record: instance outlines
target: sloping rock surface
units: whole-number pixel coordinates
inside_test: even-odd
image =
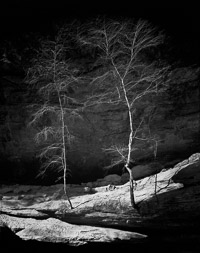
[[[33,186],[5,186],[0,189],[0,194],[2,195],[1,206],[1,223],[13,230],[17,235],[26,240],[31,239],[45,241],[64,242],[74,245],[79,245],[91,241],[102,241],[106,242],[110,241],[130,239],[139,239],[144,238],[144,235],[134,233],[130,234],[123,231],[108,229],[110,227],[131,229],[137,231],[138,228],[178,228],[189,227],[196,230],[200,221],[200,180],[200,154],[197,153],[168,170],[164,169],[159,173],[142,179],[137,181],[137,185],[135,191],[135,197],[139,210],[133,209],[130,204],[129,187],[129,182],[122,185],[110,185],[93,188],[88,192],[84,186],[71,186],[67,188],[74,208],[70,209],[68,202],[62,192],[62,185],[56,185],[49,187]],[[95,226],[100,226],[105,228],[98,228]],[[24,192],[23,187],[27,190]]]
[[[49,218],[46,220],[40,221],[29,218],[28,219],[22,218],[10,217],[6,215],[1,215],[1,220],[5,223],[21,238],[25,240],[36,240],[45,242],[66,243],[73,246],[77,246],[85,244],[89,242],[112,242],[118,240],[132,240],[143,239],[147,237],[141,234],[132,232],[124,231],[116,229],[108,228],[103,228],[91,226],[77,225],[73,225],[59,220],[54,218]]]

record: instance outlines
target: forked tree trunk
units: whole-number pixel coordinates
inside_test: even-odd
[[[134,194],[135,182],[133,178],[133,173],[131,167],[130,169],[131,158],[131,154],[133,142],[134,135],[133,132],[133,125],[132,118],[131,107],[127,96],[127,92],[125,87],[123,79],[121,79],[121,82],[124,95],[128,111],[129,121],[130,132],[129,136],[128,149],[128,154],[126,162],[125,167],[129,173],[130,191],[130,196],[131,206],[136,209],[137,209],[137,206],[135,202]]]
[[[138,207],[135,201],[134,193],[135,185],[135,180],[133,179],[133,175],[131,167],[130,169],[127,163],[125,166],[127,170],[129,173],[129,180],[130,194],[130,198],[131,206],[135,209],[139,208]]]

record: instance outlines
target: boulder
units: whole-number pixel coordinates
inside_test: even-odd
[[[105,176],[103,179],[104,182],[106,182],[106,184],[112,184],[117,185],[121,183],[121,177],[119,175],[115,174],[112,174]]]
[[[133,167],[132,170],[133,174],[133,178],[136,180],[141,179],[148,176],[155,174],[161,171],[163,167],[158,163],[154,162],[155,163],[152,163],[144,165],[138,165]]]
[[[188,163],[193,163],[199,160],[200,160],[200,153],[194,153],[196,154],[192,154],[189,158],[188,161],[190,162]]]
[[[121,180],[121,184],[127,183],[129,180],[129,176],[130,178],[129,173],[124,173],[123,175],[122,173]]]
[[[4,186],[4,185],[0,188],[0,192],[2,195],[5,194],[12,193],[14,189],[12,188],[14,187],[8,186]]]
[[[186,186],[198,184],[200,183],[200,161],[197,160],[197,161],[191,164],[188,164],[181,169],[177,174],[172,177],[172,180],[175,182],[183,183]]]
[[[119,175],[115,174],[111,174],[104,177],[105,178],[100,178],[98,179],[94,182],[88,182],[86,185],[89,187],[95,188],[96,187],[101,187],[109,185],[117,185],[121,184],[121,177]]]
[[[29,185],[21,185],[23,186],[18,186],[14,189],[14,193],[19,194],[26,193],[31,191],[31,186]]]
[[[92,188],[93,187],[93,183],[92,182],[88,182],[87,184],[86,182],[86,187],[88,187]]]

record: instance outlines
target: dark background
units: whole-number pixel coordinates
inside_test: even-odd
[[[160,29],[164,31],[170,44],[170,47],[175,47],[174,51],[177,55],[177,58],[183,58],[184,61],[189,61],[189,63],[199,63],[200,55],[199,45],[200,43],[200,31],[199,27],[200,21],[199,9],[198,6],[191,3],[187,4],[182,3],[178,5],[161,2],[160,4],[158,3],[140,2],[135,5],[136,1],[67,1],[41,1],[23,0],[19,1],[15,0],[11,1],[7,0],[4,4],[1,4],[0,13],[0,32],[3,39],[19,37],[22,34],[32,32],[38,32],[44,34],[48,34],[53,28],[55,24],[61,21],[71,21],[75,19],[78,19],[82,21],[102,15],[113,18],[140,18],[145,19],[152,23]]]
[[[163,5],[142,3],[136,5],[134,0],[130,1],[121,0],[121,1],[85,1],[79,1],[75,0],[71,1],[66,0],[61,3],[59,0],[56,1],[20,0],[11,1],[7,0],[4,4],[1,0],[0,13],[0,76],[3,80],[0,85],[7,87],[4,76],[14,76],[8,84],[8,88],[18,82],[18,77],[22,80],[26,74],[23,69],[27,67],[31,58],[30,51],[26,51],[26,44],[30,41],[37,40],[36,36],[31,36],[26,39],[24,35],[32,33],[46,35],[51,34],[55,28],[55,24],[62,22],[69,22],[77,19],[81,21],[97,17],[101,15],[111,18],[141,18],[147,20],[156,26],[166,34],[166,44],[164,48],[164,57],[172,63],[174,68],[184,67],[188,69],[192,67],[198,68],[200,63],[200,52],[199,48],[200,42],[200,31],[199,27],[200,21],[199,9],[198,6],[186,5],[182,3],[178,6],[166,4],[161,1]],[[7,169],[5,178],[9,178],[10,171],[19,171],[28,168],[34,172],[34,169],[39,167],[39,163],[31,161],[22,161],[18,160],[13,163],[9,162],[9,166],[5,163]],[[9,97],[10,101],[14,98],[15,103],[18,105],[23,101],[17,94],[23,94],[23,90],[19,85],[19,90],[13,92],[12,96]],[[10,63],[5,62],[3,56],[4,51]],[[17,61],[16,55],[22,55],[22,60]],[[0,96],[0,103],[12,103],[8,101],[2,101]],[[14,112],[17,118],[18,112]],[[20,51],[14,52],[15,48]],[[174,152],[173,156],[178,156]],[[191,147],[188,151],[192,152]],[[188,70],[189,75],[192,72]],[[7,51],[3,50],[7,47]],[[185,70],[183,69],[183,76]],[[19,123],[23,123],[23,120]],[[181,150],[179,153],[183,153]]]

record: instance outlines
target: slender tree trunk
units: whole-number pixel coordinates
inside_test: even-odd
[[[135,202],[134,193],[135,181],[134,183],[132,170],[130,167],[131,159],[131,155],[133,140],[133,132],[134,134],[133,128],[132,115],[131,110],[131,106],[127,95],[127,91],[124,83],[124,79],[126,75],[127,71],[126,72],[124,76],[122,77],[119,72],[113,60],[113,58],[111,58],[111,62],[116,71],[117,74],[120,80],[120,81],[124,96],[128,112],[129,120],[129,124],[130,130],[128,146],[128,153],[126,162],[125,167],[129,173],[130,191],[130,196],[131,206],[136,209],[138,208]],[[132,60],[132,54],[131,56],[131,60],[130,63]],[[128,66],[127,70],[128,70],[129,66]]]
[[[66,150],[65,133],[65,128],[64,117],[64,113],[62,104],[61,97],[59,89],[57,89],[57,96],[58,94],[59,104],[61,113],[61,117],[62,139],[62,151],[63,167],[63,171],[64,189],[64,193],[67,198],[68,201],[70,205],[70,208],[73,209],[73,207],[67,192],[66,185],[66,174],[67,170],[66,155]],[[57,54],[58,53],[54,52],[54,66],[53,77],[54,83],[56,86],[56,72]]]
[[[64,180],[64,193],[67,198],[68,201],[70,205],[70,208],[73,209],[73,207],[67,192],[66,185],[66,174],[67,170],[66,155],[66,150],[65,133],[65,128],[64,117],[64,113],[61,100],[59,92],[58,94],[60,107],[61,113],[62,130],[62,143],[63,149],[62,147],[63,159],[64,170],[63,172],[64,176],[63,174]]]
[[[137,206],[135,202],[134,193],[135,182],[133,178],[133,173],[131,167],[130,169],[131,157],[131,153],[133,141],[133,127],[132,116],[130,104],[128,99],[126,89],[124,84],[123,79],[121,81],[124,94],[125,100],[126,100],[126,104],[128,109],[129,121],[130,130],[128,146],[128,154],[126,164],[125,166],[127,170],[129,173],[130,191],[130,196],[131,206],[136,209],[137,209]]]

